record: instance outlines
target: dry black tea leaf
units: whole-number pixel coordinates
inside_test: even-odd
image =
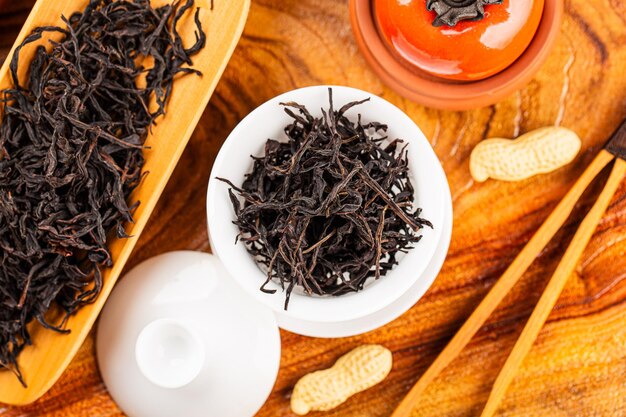
[[[139,203],[127,203],[130,194],[142,179],[143,145],[152,124],[163,114],[177,76],[198,72],[190,67],[191,57],[204,47],[206,40],[196,8],[194,20],[197,27],[195,43],[185,47],[177,29],[178,20],[193,9],[193,0],[155,8],[146,0],[91,0],[85,10],[64,18],[65,27],[41,27],[34,30],[15,51],[10,63],[13,86],[2,91],[3,109],[0,134],[0,366],[13,371],[24,385],[17,358],[24,347],[32,342],[26,325],[35,320],[48,329],[63,332],[65,320],[82,306],[95,300],[102,288],[102,269],[113,264],[106,240],[113,234],[119,238],[127,237],[124,225],[132,220],[132,211]],[[20,50],[26,45],[41,39],[45,32],[59,32],[62,39],[50,43],[48,51],[43,44],[38,46],[31,62],[20,62]],[[59,323],[50,323],[45,316],[52,307],[63,309],[65,319]],[[19,80],[17,74],[19,66],[29,66],[27,80]],[[147,57],[155,63],[143,67]],[[145,79],[145,86],[138,87],[140,77]]]
[[[345,116],[348,110],[368,100],[348,103],[338,110],[333,107],[332,90],[328,90],[330,105],[321,118],[316,118],[303,106],[296,103],[283,103],[284,109],[294,121],[283,129],[289,141],[281,142],[270,139],[266,142],[264,155],[253,159],[253,167],[240,188],[226,179],[219,178],[231,186],[229,193],[240,232],[238,239],[244,243],[248,251],[267,272],[267,277],[260,289],[265,292],[275,292],[265,288],[270,281],[278,282],[286,292],[285,307],[287,310],[291,293],[296,287],[311,295],[340,295],[361,290],[369,278],[377,279],[386,274],[398,261],[398,254],[408,250],[422,238],[419,232],[423,226],[432,227],[431,223],[420,217],[421,209],[414,207],[414,190],[410,179],[406,147],[400,139],[389,140],[385,135],[387,125],[374,122],[363,124],[360,117],[355,121]]]

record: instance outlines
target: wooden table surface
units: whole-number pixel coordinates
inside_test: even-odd
[[[566,0],[566,15],[556,48],[538,75],[522,90],[494,106],[466,112],[439,111],[418,106],[387,89],[365,64],[352,37],[346,0],[253,0],[244,35],[128,266],[159,253],[182,249],[209,251],[205,218],[205,193],[212,161],[229,132],[247,113],[266,100],[289,89],[316,84],[344,84],[371,91],[404,109],[428,136],[447,173],[454,200],[454,231],[447,261],[431,289],[410,311],[385,327],[362,336],[330,340],[308,338],[281,331],[283,350],[281,368],[272,394],[258,416],[289,416],[289,394],[294,383],[306,372],[330,366],[340,355],[363,343],[381,343],[394,351],[393,371],[383,383],[349,400],[326,416],[388,416],[549,213],[626,114],[626,2],[619,0]],[[501,416],[626,416],[626,184],[623,183],[541,334],[509,390],[499,412]],[[499,370],[598,187],[593,187],[565,226],[466,349],[428,389],[414,416],[473,416],[478,413]],[[542,126],[557,124],[577,131],[585,147],[575,162],[557,172],[517,183],[488,182],[481,184],[472,183],[467,162],[473,146],[486,137],[511,137]],[[0,407],[1,416],[121,416],[102,383],[95,363],[93,332],[59,382],[39,402],[23,408]],[[0,0],[0,59],[6,55],[32,4],[32,0]]]

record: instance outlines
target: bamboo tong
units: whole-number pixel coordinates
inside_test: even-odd
[[[621,182],[626,172],[626,121],[624,121],[601,151],[541,226],[437,358],[417,382],[393,413],[391,417],[408,417],[418,402],[419,397],[429,383],[457,356],[483,324],[564,223],[587,187],[608,164],[615,159],[615,163],[608,179],[596,202],[583,220],[562,258],[499,374],[495,382],[483,411],[480,417],[490,417],[494,415],[512,380],[521,364],[537,337],[555,304],[568,278],[574,271],[583,252]]]

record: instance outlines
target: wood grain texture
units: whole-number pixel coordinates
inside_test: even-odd
[[[449,255],[441,273],[427,294],[407,313],[385,327],[361,336],[335,340],[313,339],[282,332],[283,351],[281,369],[273,394],[258,415],[262,417],[289,416],[289,394],[294,383],[307,372],[331,366],[338,357],[362,343],[379,343],[394,351],[393,371],[383,383],[356,396],[325,416],[388,416],[436,356],[589,163],[626,113],[626,4],[621,0],[567,0],[562,33],[553,53],[538,75],[521,91],[492,107],[464,112],[447,112],[427,109],[403,99],[385,87],[367,67],[352,38],[346,0],[254,0],[243,37],[153,215],[127,267],[154,255],[176,249],[208,250],[204,201],[210,166],[223,140],[240,119],[262,102],[289,89],[322,83],[351,85],[378,94],[404,109],[428,136],[447,173],[454,198],[454,231]],[[502,402],[498,416],[626,416],[626,186],[623,182],[543,329]],[[428,387],[414,416],[476,416],[484,406],[493,382],[575,230],[600,187],[596,186],[584,197],[573,215],[461,355]],[[487,136],[508,137],[554,123],[575,130],[583,140],[583,151],[573,163],[554,173],[515,183],[489,181],[480,185],[472,183],[469,173],[469,155],[474,145]],[[121,416],[98,377],[91,336],[60,380],[43,399],[26,408],[0,408],[1,416]],[[12,13],[0,5],[0,44],[4,52],[19,28],[18,19],[25,19],[27,6],[18,6],[19,0],[8,0]]]
[[[440,353],[415,384],[394,411],[392,417],[409,417],[425,390],[432,382],[464,349],[500,305],[502,301],[543,251],[570,216],[581,198],[589,186],[607,164],[616,158],[607,151],[602,149],[572,186],[521,250],[494,284]],[[564,278],[567,282],[570,272]],[[617,185],[622,184],[620,178]],[[549,310],[553,310],[554,302]],[[575,266],[579,263],[577,258]]]

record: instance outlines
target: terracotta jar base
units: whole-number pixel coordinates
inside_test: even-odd
[[[352,27],[359,48],[373,70],[387,85],[400,94],[422,105],[447,110],[464,110],[482,107],[494,104],[526,85],[545,61],[553,47],[558,36],[563,14],[563,0],[547,0],[544,4],[542,19],[533,40],[521,56],[510,66],[501,72],[483,80],[468,82],[458,82],[436,78],[417,69],[412,69],[395,57],[385,44],[378,31],[375,22],[372,0],[350,0],[350,11]]]

